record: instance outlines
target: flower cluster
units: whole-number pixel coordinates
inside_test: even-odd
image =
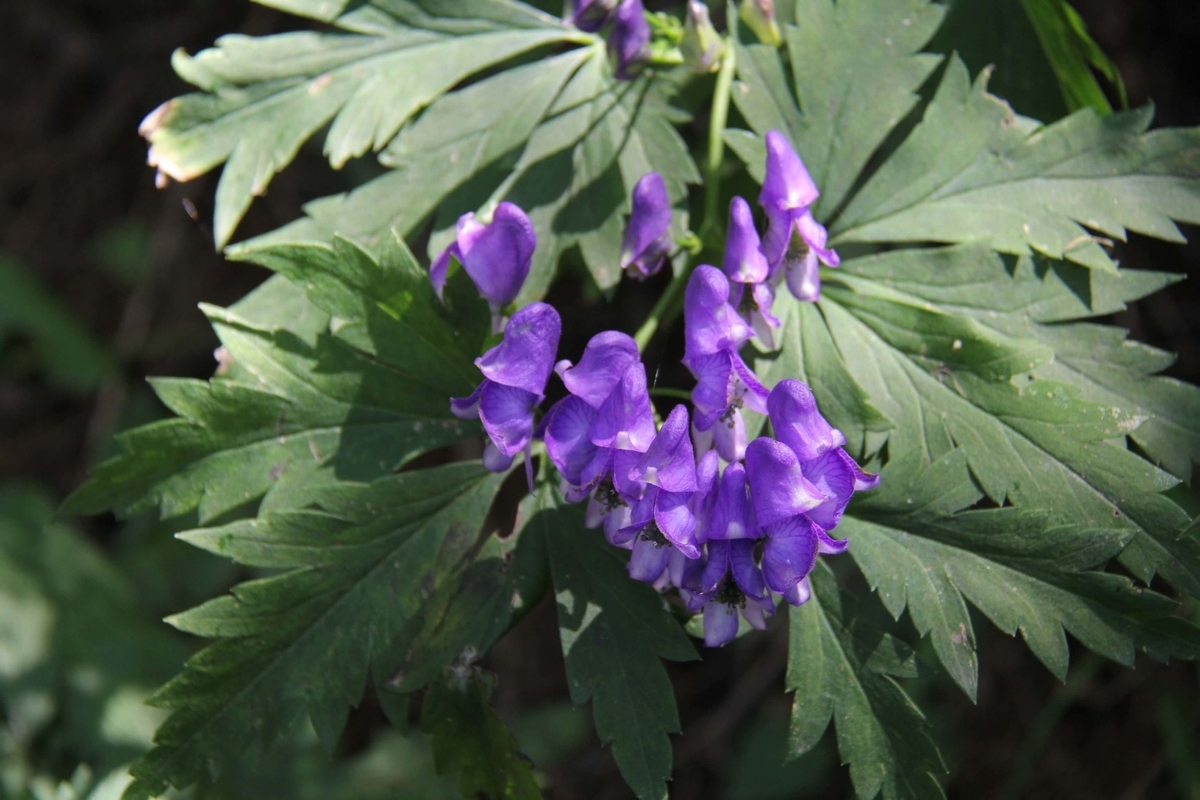
[[[684,364],[698,381],[691,395],[693,412],[678,404],[658,427],[638,346],[627,334],[609,330],[591,337],[578,362],[556,360],[562,320],[546,303],[531,303],[506,322],[502,341],[475,361],[485,378],[469,397],[451,399],[453,414],[480,419],[489,438],[483,462],[491,470],[507,470],[522,451],[531,490],[532,440],[543,438],[547,456],[561,475],[563,492],[569,503],[587,501],[586,525],[602,527],[610,544],[629,550],[628,574],[662,590],[674,587],[690,610],[703,613],[705,643],[718,647],[736,636],[739,612],[751,626],[762,628],[780,600],[798,606],[810,597],[808,576],[819,553],[843,553],[848,543],[831,536],[854,492],[874,488],[879,478],[863,471],[844,449],[846,438],[821,415],[809,386],[787,378],[768,390],[740,355],[740,348],[755,336],[770,349],[775,287],[784,279],[797,298],[811,301],[819,292],[816,262],[837,265],[836,253],[825,248],[825,230],[811,218],[810,206],[819,194],[801,161],[780,133],[768,134],[767,174],[760,200],[769,222],[761,239],[748,204],[740,197],[732,201],[723,268],[699,265],[689,278],[684,295]],[[435,260],[430,276],[440,293],[450,256],[458,259],[497,313],[514,300],[524,279],[536,241],[523,211],[502,203],[486,226],[467,214],[459,222],[457,240]],[[620,265],[636,278],[658,271],[669,252],[669,204],[661,177],[652,172],[637,182]],[[534,426],[551,371],[558,375],[568,393]],[[743,407],[768,417],[773,436],[748,439]]]

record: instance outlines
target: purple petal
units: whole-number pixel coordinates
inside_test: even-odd
[[[594,489],[611,472],[615,451],[608,448],[597,448],[594,456],[591,462],[581,470],[579,492],[574,492],[575,496],[567,495],[568,502],[576,502]]]
[[[803,513],[829,499],[803,477],[799,463],[792,450],[780,442],[761,437],[749,444],[746,453],[746,468],[758,523],[764,528]]]
[[[634,542],[628,568],[629,576],[635,580],[652,584],[662,574],[666,567],[671,548],[667,546],[660,546],[638,535]]]
[[[730,569],[736,584],[739,588],[748,598],[761,600],[770,596],[761,570],[755,559],[754,553],[756,544],[753,540],[743,539],[729,542],[730,556]]]
[[[802,161],[784,135],[777,131],[769,131],[766,136],[766,174],[758,202],[770,213],[774,210],[785,211],[808,208],[819,196],[819,191],[809,175]]]
[[[618,331],[605,331],[594,336],[590,339],[578,364],[573,366],[569,361],[560,362],[555,368],[569,392],[585,401],[594,408],[600,408],[615,388],[628,367],[639,359],[638,348],[632,337]]]
[[[685,363],[702,356],[736,348],[753,336],[753,332],[729,303],[730,290],[728,279],[720,270],[708,265],[700,265],[691,276],[685,291],[684,310],[685,334]]]
[[[840,258],[834,250],[826,248],[827,234],[826,228],[817,222],[809,211],[799,216],[796,223],[797,229],[807,246],[817,255],[821,262],[830,267],[838,267],[840,263]]]
[[[430,272],[430,279],[436,294],[439,299],[443,298],[444,287],[447,280],[450,261],[452,255],[461,264],[464,259],[456,240],[440,253],[431,265]]]
[[[695,424],[698,430],[707,431],[712,427],[717,418],[724,414],[729,404],[732,393],[732,362],[728,351],[721,351],[714,354],[696,357],[685,363],[698,382],[690,394],[696,410]]]
[[[638,529],[631,526],[632,510],[628,505],[620,505],[608,511],[604,516],[604,530],[607,541],[614,546],[627,550],[632,549],[634,540]]]
[[[820,274],[817,254],[811,250],[807,250],[801,257],[794,259],[788,257],[784,259],[785,272],[788,289],[796,299],[806,302],[817,302],[820,298]]]
[[[704,638],[706,647],[721,647],[733,640],[736,636],[738,628],[738,616],[736,607],[715,601],[710,601],[704,605]]]
[[[548,413],[544,436],[548,456],[562,475],[568,482],[577,486],[583,483],[582,471],[595,460],[597,450],[588,437],[588,431],[596,417],[596,411],[579,397],[567,396],[553,406]]]
[[[714,600],[704,603],[704,646],[711,648],[720,648],[731,642],[738,635],[738,608]]]
[[[648,393],[644,366],[639,362],[633,362],[625,371],[613,391],[601,407],[590,432],[591,441],[598,446],[645,453],[656,436],[652,407]]]
[[[844,435],[828,423],[818,409],[812,392],[806,384],[794,379],[786,379],[779,382],[770,392],[767,405],[772,425],[776,438],[791,448],[801,462],[811,461],[831,449],[844,446],[846,442]]]
[[[741,608],[741,615],[751,626],[758,630],[766,630],[766,617],[774,612],[774,602],[769,597],[761,600],[753,598],[748,598],[746,603]]]
[[[818,527],[818,549],[820,553],[834,555],[843,553],[849,548],[849,539],[834,539],[828,535],[826,531]]]
[[[752,539],[760,535],[752,506],[748,494],[745,469],[740,463],[731,463],[726,468],[718,486],[707,535],[710,540]]]
[[[757,284],[766,280],[770,271],[766,258],[760,248],[760,241],[749,205],[740,197],[734,197],[730,205],[729,224],[724,255],[723,268],[730,281],[746,284]]]
[[[672,549],[668,559],[668,569],[672,585],[682,589],[692,589],[696,588],[704,566],[704,561],[699,558],[689,558],[677,549]]]
[[[843,457],[842,448],[835,448],[812,460],[802,463],[801,468],[805,478],[831,499],[806,512],[808,518],[825,530],[830,530],[837,526],[854,490],[854,473]]]
[[[481,395],[484,387],[489,381],[484,379],[467,398],[450,398],[451,413],[455,416],[461,419],[478,419],[479,415],[479,404]]]
[[[658,491],[654,509],[654,520],[662,535],[689,559],[699,559],[701,553],[695,538],[696,520],[689,506],[690,492],[680,492]]]
[[[719,419],[711,428],[715,450],[728,463],[738,462],[744,458],[747,445],[747,436],[744,419],[740,411],[736,409],[726,418]]]
[[[819,528],[802,516],[796,516],[766,527],[766,540],[763,552],[762,571],[767,587],[778,593],[785,593],[809,574],[814,566],[818,551]]]
[[[747,407],[761,414],[767,413],[767,399],[770,393],[761,383],[754,372],[749,368],[737,353],[731,353],[731,364],[735,373],[747,391],[738,393]]]
[[[777,274],[777,267],[783,260],[790,245],[795,227],[796,211],[765,207],[768,220],[768,228],[762,239],[761,247],[771,269],[770,278],[774,279]]]
[[[628,474],[641,458],[641,454],[634,450],[612,450],[612,472],[614,486],[618,493],[626,502],[635,503],[642,498],[649,490],[657,491],[657,487],[649,487],[644,482],[628,480]]]
[[[719,462],[718,454],[714,451],[709,451],[702,456],[697,466],[698,491],[692,493],[690,500],[690,507],[696,519],[696,538],[699,543],[708,540],[708,530],[712,507],[715,501],[715,488],[718,480]]]
[[[768,283],[764,282],[754,286],[752,298],[755,305],[749,310],[749,322],[757,338],[763,347],[768,351],[776,349],[774,329],[780,328],[782,323],[779,319],[772,314],[772,309],[775,298],[775,289]]]
[[[517,311],[505,326],[503,341],[475,361],[482,373],[492,381],[540,395],[544,393],[546,383],[553,366],[561,330],[561,321],[557,311],[545,303],[535,302]]]
[[[514,456],[532,441],[534,410],[541,401],[542,396],[521,389],[487,381],[482,392],[479,407],[480,418],[489,437],[503,455],[510,457]]]
[[[486,444],[482,458],[483,466],[489,471],[498,473],[507,471],[511,466],[514,459],[514,455],[504,455],[491,440]]]
[[[628,476],[631,481],[643,481],[671,492],[692,492],[698,488],[695,469],[695,456],[688,433],[689,425],[687,408],[681,404],[674,408],[641,459]]]
[[[808,578],[806,577],[788,589],[784,594],[785,601],[791,605],[796,606],[802,605],[810,599],[811,595],[811,586]]]
[[[602,29],[607,22],[610,15],[617,4],[617,0],[579,0],[572,16],[572,25],[586,32],[594,33]]]
[[[642,63],[649,58],[651,33],[641,0],[623,0],[612,15],[612,25],[608,37],[608,46],[610,58],[614,63],[614,75],[619,80],[629,80],[635,75]]]
[[[536,236],[533,226],[523,211],[512,203],[502,202],[495,208],[491,224],[483,225],[470,213],[464,214],[458,221],[457,243],[461,253],[463,266],[478,288],[482,296],[499,308],[511,303],[517,296],[529,272],[532,256],[536,246]]]
[[[712,540],[707,543],[707,561],[699,579],[699,590],[708,593],[715,592],[722,583],[729,570],[731,554],[730,541]]]
[[[839,452],[854,476],[854,491],[867,491],[875,488],[879,485],[880,477],[878,473],[869,473],[863,470],[844,449],[839,449]]]
[[[658,271],[671,246],[670,227],[670,202],[662,176],[656,172],[649,172],[638,181],[632,192],[631,214],[623,237],[619,265],[624,269],[635,266],[644,278]]]

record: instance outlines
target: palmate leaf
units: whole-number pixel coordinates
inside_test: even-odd
[[[925,717],[894,679],[918,675],[912,652],[904,643],[876,629],[857,617],[855,599],[838,589],[830,569],[819,561],[811,576],[814,594],[805,605],[789,610],[790,626],[789,654],[786,687],[795,694],[788,749],[795,756],[815,746],[833,718],[843,762],[848,763],[855,790],[860,800],[869,800],[881,792],[885,800],[901,798],[944,798],[937,777],[947,772]]]
[[[457,10],[460,18],[438,22],[443,13],[417,14],[415,6],[389,13],[382,4],[362,6],[329,22],[352,33],[297,32],[259,38],[231,35],[194,57],[177,51],[172,63],[181,77],[204,91],[170,100],[146,118],[140,130],[151,143],[149,162],[170,178],[186,181],[227,161],[218,186],[214,227],[218,247],[227,243],[254,196],[264,193],[272,177],[293,159],[303,142],[332,120],[323,148],[332,165],[340,168],[347,160],[384,147],[417,111],[471,75],[543,46],[588,43],[594,39],[528,7],[517,17],[514,5],[495,0],[473,0]]]
[[[667,796],[666,781],[670,779],[672,758],[668,734],[680,731],[672,686],[659,657],[678,661],[696,659],[695,650],[656,592],[647,586],[630,580],[620,557],[597,531],[583,531],[583,514],[579,506],[563,507],[547,488],[541,504],[558,613],[559,627],[572,702],[578,705],[592,699],[596,730],[602,743],[611,743],[619,770],[637,797],[659,800]]]
[[[265,495],[264,508],[305,505],[308,487],[337,480],[365,481],[389,473],[417,455],[478,433],[478,426],[450,415],[448,397],[468,395],[479,378],[472,362],[489,330],[489,313],[464,273],[453,278],[443,306],[403,244],[395,240],[377,262],[348,242],[271,252],[267,263],[308,289],[305,296],[275,279],[230,310],[204,306],[230,360],[229,374],[208,381],[159,379],[152,382],[161,400],[180,416],[119,434],[123,454],[94,468],[92,478],[67,500],[65,509],[85,513],[111,509],[125,516],[157,506],[164,518],[198,509],[201,523]]]
[[[504,475],[489,474],[476,464],[460,464],[386,477],[369,485],[343,484],[312,491],[319,509],[282,511],[223,526],[181,534],[187,541],[250,566],[286,570],[277,576],[239,584],[231,594],[170,618],[170,623],[187,632],[219,640],[190,660],[184,672],[160,690],[152,701],[174,712],[156,735],[154,748],[130,770],[136,780],[126,797],[149,797],[160,793],[168,782],[180,788],[201,779],[212,767],[270,747],[307,714],[327,750],[335,746],[350,706],[359,701],[369,672],[380,683],[393,674],[404,653],[422,629],[435,588],[458,583],[479,541],[481,527]]]

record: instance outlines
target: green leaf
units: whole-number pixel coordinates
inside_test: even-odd
[[[277,512],[216,528],[181,534],[187,541],[250,566],[281,570],[281,574],[240,584],[231,594],[170,618],[170,623],[187,632],[219,640],[188,661],[185,671],[156,693],[153,702],[174,712],[156,735],[154,748],[130,770],[137,780],[127,795],[134,798],[156,796],[170,783],[180,788],[201,779],[214,767],[270,748],[307,714],[327,750],[335,746],[350,705],[358,703],[369,671],[379,681],[391,674],[422,625],[427,603],[435,587],[459,579],[478,543],[481,527],[504,475],[489,474],[478,465],[460,464],[386,477],[368,485],[343,484],[312,492],[321,509]]]
[[[578,705],[591,699],[597,732],[602,743],[612,743],[614,757],[624,778],[638,798],[666,798],[672,762],[669,734],[680,731],[672,685],[659,659],[690,660],[698,657],[689,640],[664,606],[664,601],[650,587],[630,580],[622,560],[597,532],[583,530],[583,511],[577,507],[556,507],[555,499],[548,499],[547,543],[558,608],[559,627],[572,702]]]
[[[1022,5],[1034,28],[1056,76],[1068,109],[1074,111],[1089,107],[1100,113],[1112,112],[1111,106],[1099,85],[1095,72],[1101,73],[1116,89],[1122,106],[1127,105],[1125,88],[1116,67],[1090,36],[1081,17],[1065,0],[1022,0]]]
[[[157,507],[164,519],[198,508],[201,523],[265,495],[264,509],[306,505],[309,488],[337,480],[366,481],[388,473],[420,454],[476,434],[479,427],[451,416],[448,398],[470,394],[479,377],[472,363],[488,330],[488,313],[465,275],[459,274],[446,289],[447,305],[438,302],[426,278],[400,242],[387,249],[378,262],[345,241],[333,245],[280,248],[263,254],[262,261],[305,286],[309,301],[279,291],[279,283],[265,286],[263,298],[248,301],[254,322],[234,311],[204,306],[233,368],[209,381],[158,378],[152,382],[160,400],[179,416],[119,434],[123,454],[94,468],[92,478],[65,502],[67,511],[90,513],[110,508],[124,516]]]
[[[112,357],[56,298],[37,285],[17,262],[0,253],[0,345],[4,345],[11,335],[27,337],[37,356],[33,363],[15,365],[27,369],[45,369],[54,382],[77,392],[91,391],[114,368]]]
[[[844,763],[848,763],[856,794],[860,800],[869,800],[882,792],[885,800],[896,798],[944,798],[936,777],[947,771],[931,735],[929,723],[891,675],[912,676],[906,660],[888,654],[902,653],[905,646],[859,619],[855,599],[837,588],[829,568],[820,561],[810,577],[815,592],[804,606],[790,609],[790,641],[786,688],[795,693],[789,741],[790,755],[797,756],[816,746],[832,717],[836,725],[838,747]]]
[[[480,25],[440,25],[425,15],[391,15],[379,6],[336,21],[356,34],[299,32],[256,38],[237,35],[222,36],[216,46],[193,57],[179,50],[172,61],[178,75],[204,92],[181,96],[157,108],[142,124],[141,132],[151,143],[149,162],[168,177],[185,182],[227,161],[218,185],[214,229],[218,248],[227,243],[254,196],[263,194],[274,175],[293,160],[304,141],[330,123],[323,150],[335,169],[373,149],[380,151],[415,113],[468,77],[530,51],[555,44],[592,42],[592,38],[546,17],[528,14],[523,21],[537,20],[533,27],[513,27],[480,19]],[[486,12],[490,3],[475,2],[467,12]]]
[[[739,110],[760,137],[773,128],[789,134],[823,193],[813,212],[824,218],[843,202],[870,157],[889,132],[917,103],[916,91],[942,59],[920,51],[940,24],[944,8],[924,0],[901,0],[882,4],[871,0],[798,0],[795,5],[795,24],[782,26],[802,115],[796,107],[781,53],[764,45],[741,46],[738,53],[738,76],[742,86],[732,94]]]
[[[1138,648],[1161,660],[1171,657],[1200,658],[1200,631],[1171,614],[1177,605],[1168,598],[1135,586],[1128,578],[1093,570],[1121,552],[1133,535],[1131,531],[1064,526],[1047,513],[1008,508],[986,511],[965,511],[982,496],[963,468],[964,452],[956,449],[922,472],[915,457],[898,457],[883,470],[880,490],[864,498],[840,528],[852,542],[853,557],[896,619],[906,608],[919,633],[930,635],[935,651],[955,681],[974,699],[977,669],[973,630],[966,606],[968,600],[1010,636],[1019,629],[1033,652],[1061,681],[1067,677],[1068,653],[1065,632],[1069,632],[1090,649],[1129,666]]]
[[[518,750],[515,737],[487,702],[495,686],[494,676],[464,665],[448,668],[445,676],[431,685],[424,698],[422,710],[422,729],[431,736],[435,764],[439,773],[460,772],[460,790],[464,798],[484,797],[499,800],[525,800],[542,797],[529,764]]]
[[[1172,220],[1200,223],[1200,174],[1192,157],[1200,143],[1200,130],[1174,129],[1147,132],[1152,112],[1149,108],[1101,117],[1089,108],[1045,128],[1013,115],[1007,105],[986,91],[987,71],[971,84],[965,66],[956,57],[950,61],[937,92],[919,125],[869,180],[831,227],[832,242],[986,242],[999,251],[1023,256],[1034,252],[1109,272],[1116,269],[1100,237],[1125,240],[1127,230],[1178,242],[1185,241]]]

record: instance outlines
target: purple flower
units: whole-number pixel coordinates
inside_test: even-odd
[[[631,578],[654,583],[666,568],[669,552],[663,552],[672,545],[688,558],[697,559],[701,555],[696,535],[697,524],[691,496],[699,490],[694,453],[688,433],[689,423],[686,407],[679,405],[673,409],[652,443],[639,461],[626,475],[629,480],[645,484],[644,494],[632,508],[630,524],[620,533],[634,541],[629,568]]]
[[[507,470],[517,452],[524,451],[527,474],[532,491],[530,447],[533,434],[534,411],[543,399],[545,386],[553,365],[561,330],[561,321],[557,312],[546,303],[533,303],[517,312],[506,324],[502,341],[474,362],[485,377],[472,394],[465,398],[451,398],[451,412],[463,419],[479,418],[490,440],[484,455],[485,466],[492,471]]]
[[[608,46],[610,58],[614,63],[614,75],[619,80],[630,80],[639,71],[642,64],[649,59],[651,33],[641,0],[623,0],[612,14],[612,25],[608,37]]]
[[[735,638],[738,628],[737,616],[739,612],[754,627],[761,630],[766,628],[766,617],[775,612],[775,604],[768,592],[763,573],[755,561],[753,540],[740,539],[724,541],[710,541],[707,546],[707,561],[695,585],[695,591],[690,591],[684,599],[690,611],[704,613],[704,635],[706,647],[722,646]]]
[[[740,460],[745,447],[745,429],[740,410],[743,405],[765,414],[767,391],[737,353],[737,348],[752,336],[753,332],[729,303],[730,284],[725,275],[713,267],[701,264],[694,272],[686,288],[684,306],[685,332],[685,355],[683,362],[698,381],[692,393],[696,429],[701,432],[713,431],[713,442],[722,458],[728,461]]]
[[[726,468],[717,487],[712,508],[705,533],[709,541],[751,539],[755,539],[761,536],[753,505],[750,500],[745,469],[740,463],[730,463]]]
[[[767,405],[775,437],[790,448],[802,463],[816,458],[832,448],[840,448],[846,444],[845,436],[830,425],[817,408],[815,397],[809,387],[799,380],[786,379],[779,382],[769,395]]]
[[[486,225],[479,222],[472,211],[463,215],[458,219],[456,240],[437,257],[431,266],[430,279],[440,299],[444,289],[451,256],[459,261],[495,314],[508,305],[516,298],[528,274],[536,244],[536,236],[533,226],[523,211],[512,203],[502,202],[495,209],[491,223]]]
[[[766,173],[759,201],[769,217],[768,231],[763,241],[763,250],[771,266],[773,279],[779,280],[781,267],[792,295],[803,301],[816,301],[820,295],[819,262],[835,268],[841,263],[836,251],[827,248],[827,231],[812,217],[810,206],[819,196],[819,192],[801,160],[783,135],[776,131],[769,131],[766,137],[767,153]]]
[[[774,349],[774,337],[771,329],[780,327],[781,322],[770,312],[775,298],[774,290],[767,282],[771,274],[769,263],[763,251],[760,239],[755,227],[750,207],[742,197],[735,197],[731,203],[723,267],[730,281],[730,302],[768,349]]]
[[[638,181],[633,190],[631,214],[623,238],[619,263],[629,276],[641,279],[654,275],[660,270],[670,251],[673,242],[669,232],[670,220],[670,201],[661,175],[656,172],[649,172]]]
[[[581,30],[593,33],[599,31],[607,22],[610,16],[617,5],[617,0],[579,0],[572,15],[572,23]]]

